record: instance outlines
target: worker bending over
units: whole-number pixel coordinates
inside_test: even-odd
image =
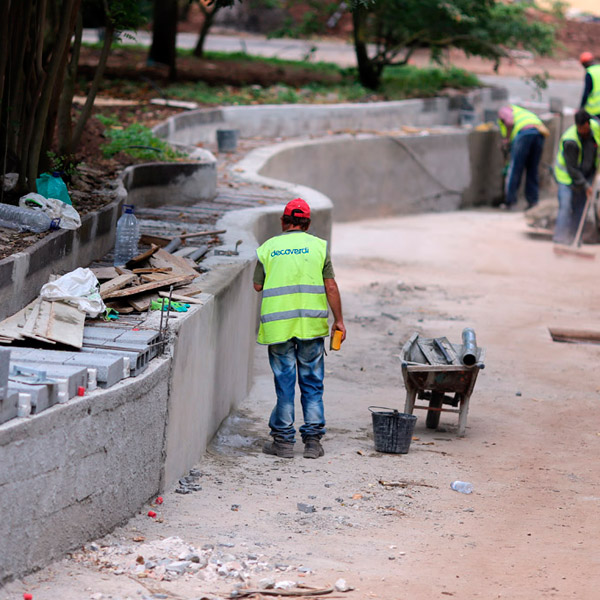
[[[575,115],[575,124],[569,127],[561,137],[554,168],[555,177],[558,183],[558,193],[559,209],[553,238],[554,242],[562,244],[571,244],[581,221],[586,203],[586,199],[592,194],[593,181],[597,171],[600,158],[598,147],[600,143],[600,123],[590,117],[584,109],[580,109]]]
[[[274,376],[277,401],[269,421],[272,439],[263,446],[264,453],[293,459],[295,438],[295,398],[296,370],[300,389],[304,423],[299,429],[304,445],[304,458],[316,459],[325,454],[320,440],[325,433],[325,423],[323,399],[324,357],[324,339],[328,334],[328,303],[332,311],[334,319],[332,330],[340,330],[344,340],[346,335],[342,312],[340,294],[336,283],[326,241],[307,233],[311,221],[310,206],[299,198],[287,203],[281,218],[282,234],[272,237],[257,249],[258,262],[254,273],[254,290],[262,292],[262,297],[258,343],[268,345],[269,362]]]
[[[595,63],[592,53],[588,52],[583,52],[580,56],[580,61],[586,72],[584,83],[584,90],[581,102],[581,108],[586,110],[586,112],[597,119],[600,119],[600,65]]]
[[[528,208],[537,205],[539,198],[539,176],[538,172],[545,139],[549,134],[548,130],[538,116],[532,112],[516,105],[512,104],[500,108],[498,113],[500,130],[503,140],[503,148],[510,153],[510,160],[505,183],[505,204],[508,209],[516,207],[518,191],[524,170],[526,173],[525,192]]]

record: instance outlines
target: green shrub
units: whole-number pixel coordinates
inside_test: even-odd
[[[138,123],[134,123],[124,128],[119,125],[117,119],[113,116],[107,116],[97,115],[96,117],[106,128],[104,135],[110,140],[101,149],[104,157],[108,158],[120,152],[124,152],[135,158],[146,160],[174,161],[187,155],[175,149],[168,144],[155,136],[150,128]]]

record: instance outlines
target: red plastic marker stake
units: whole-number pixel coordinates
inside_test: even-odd
[[[85,387],[81,386],[80,385],[77,389],[77,395],[80,396],[84,396],[85,392]]]
[[[149,517],[155,518],[157,515],[157,513],[151,510],[149,511],[147,512],[149,513],[147,513]]]
[[[155,502],[159,505],[163,503],[163,499],[160,495],[159,497],[157,497]]]
[[[33,600],[33,595],[30,593],[24,593],[23,595],[23,599],[26,600]]]

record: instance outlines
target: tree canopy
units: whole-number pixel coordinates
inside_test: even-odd
[[[378,87],[383,67],[394,64],[405,64],[417,48],[430,48],[434,60],[440,60],[443,50],[451,47],[461,49],[468,55],[475,55],[498,61],[507,55],[507,49],[519,48],[543,55],[551,53],[554,43],[554,29],[549,25],[536,21],[528,15],[527,9],[534,6],[533,1],[510,4],[488,0],[378,0],[367,4],[356,0],[352,6],[355,44],[361,82],[367,87],[374,88]],[[370,50],[367,43],[373,43],[374,49]]]

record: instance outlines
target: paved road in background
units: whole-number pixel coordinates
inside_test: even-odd
[[[205,45],[207,51],[232,52],[243,52],[255,56],[295,60],[309,60],[313,62],[330,62],[346,67],[357,65],[353,45],[342,41],[332,40],[327,41],[283,39],[268,39],[264,36],[244,34],[238,35],[212,34],[207,37]],[[560,98],[566,107],[577,107],[581,98],[583,79],[583,74],[574,70],[573,80],[549,80],[547,89],[538,94],[525,78],[493,75],[478,75],[485,84],[508,88],[512,102],[528,101],[535,101],[548,104],[551,97]],[[180,33],[177,37],[178,48],[191,49],[195,47],[198,35],[194,33]],[[124,43],[138,44],[149,46],[151,42],[151,35],[147,32],[131,32],[135,39],[123,38]],[[84,42],[98,42],[97,30],[85,30]]]

